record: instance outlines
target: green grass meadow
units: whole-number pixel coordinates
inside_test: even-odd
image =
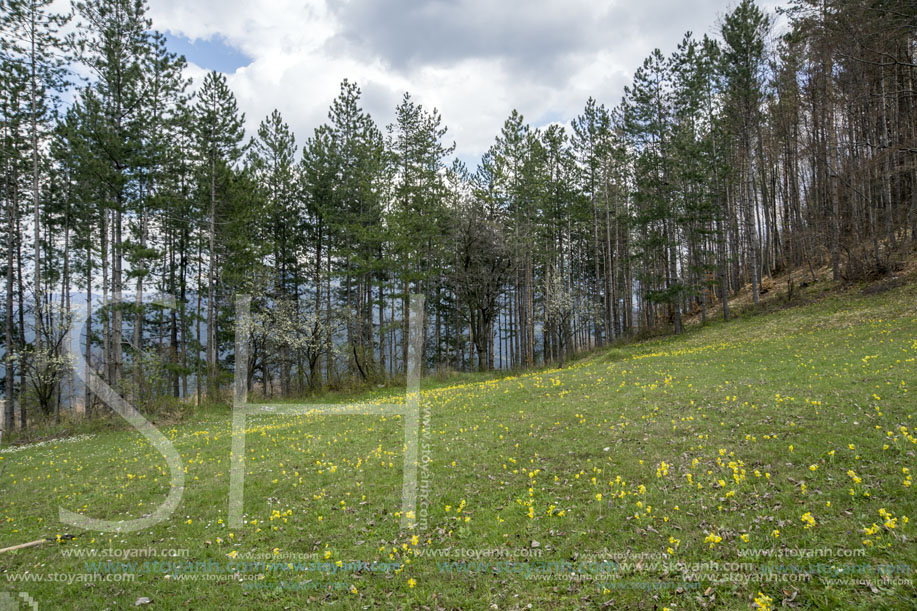
[[[421,467],[417,528],[400,529],[405,426],[400,416],[265,415],[247,419],[243,527],[229,528],[230,408],[213,409],[160,429],[180,453],[186,479],[182,501],[170,518],[146,530],[121,534],[76,531],[58,521],[59,507],[114,521],[149,515],[167,496],[170,474],[164,458],[138,432],[108,429],[85,436],[5,449],[0,456],[0,548],[50,536],[44,545],[0,554],[0,590],[9,602],[26,593],[43,609],[303,609],[320,605],[349,609],[777,609],[917,609],[917,485],[912,484],[917,465],[917,289],[911,284],[870,295],[854,289],[802,307],[693,328],[686,334],[605,349],[560,369],[542,369],[504,377],[467,375],[423,384],[421,454],[432,459]],[[388,389],[334,401],[389,403],[404,401],[404,394]]]

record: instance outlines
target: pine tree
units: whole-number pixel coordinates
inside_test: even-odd
[[[636,72],[633,85],[626,88],[623,106],[624,128],[635,150],[637,224],[641,227],[638,253],[643,262],[641,285],[644,301],[645,324],[651,328],[656,324],[653,304],[666,304],[676,333],[681,333],[682,327],[680,303],[684,288],[679,276],[678,258],[680,202],[674,197],[671,152],[673,125],[671,96],[671,67],[657,48]]]
[[[709,133],[713,127],[705,121],[706,90],[711,71],[701,46],[689,33],[685,37],[671,59],[673,74],[673,113],[676,124],[672,139],[673,151],[673,181],[681,199],[682,217],[678,219],[684,233],[689,287],[687,291],[701,307],[702,323],[707,319],[708,273],[716,267],[711,264],[709,238],[713,235],[712,222],[716,215],[715,203],[717,178],[714,174],[717,162],[713,155]]]
[[[211,71],[205,78],[199,91],[194,109],[194,121],[197,138],[197,151],[202,164],[201,168],[204,179],[200,186],[200,192],[207,194],[207,252],[208,256],[207,277],[207,302],[205,355],[207,368],[208,395],[214,397],[218,391],[216,282],[218,277],[217,238],[217,218],[221,195],[225,193],[232,175],[232,167],[241,158],[243,151],[241,144],[244,137],[244,114],[239,113],[236,99],[227,84],[225,75]],[[201,376],[198,371],[198,398],[200,398]]]
[[[327,124],[317,128],[304,147],[300,170],[306,220],[305,227],[308,238],[305,242],[314,246],[314,264],[311,271],[311,279],[316,327],[312,331],[312,336],[318,336],[321,327],[329,333],[332,326],[330,307],[331,299],[331,220],[334,216],[337,181],[333,134]],[[314,391],[322,386],[323,380],[330,380],[332,367],[330,350],[315,350],[308,360],[310,390]],[[323,379],[320,370],[320,359],[325,356],[325,374]],[[325,316],[322,322],[322,311]]]
[[[0,65],[0,193],[3,199],[6,290],[5,301],[5,328],[4,379],[5,403],[3,429],[8,430],[14,426],[18,404],[21,424],[25,406],[19,399],[19,392],[24,388],[24,369],[17,365],[15,355],[23,350],[24,339],[24,325],[15,326],[14,303],[16,296],[22,301],[21,271],[18,254],[21,250],[19,219],[24,188],[24,177],[27,173],[27,134],[26,127],[28,115],[27,96],[28,75],[23,64],[4,56]],[[23,377],[17,389],[15,378],[17,368]]]
[[[425,293],[427,306],[434,309],[435,364],[441,366],[440,323],[442,312],[437,308],[443,291],[438,273],[442,268],[446,254],[442,251],[446,243],[443,238],[447,233],[445,167],[445,160],[454,151],[454,144],[446,145],[443,140],[447,131],[437,110],[428,111],[412,100],[406,92],[395,112],[397,121],[387,127],[387,149],[394,182],[392,190],[393,208],[390,214],[393,251],[398,260],[398,271],[402,285],[403,324],[402,337],[406,339],[409,320],[408,297],[413,283],[415,292]],[[402,341],[402,359],[406,364],[407,342]],[[428,321],[424,320],[424,339],[428,338]]]
[[[761,269],[761,250],[755,222],[756,201],[756,184],[753,149],[753,140],[758,129],[762,96],[762,72],[765,61],[765,39],[770,27],[769,19],[755,4],[753,0],[744,0],[725,18],[722,27],[722,34],[725,44],[721,58],[721,68],[724,74],[727,88],[727,106],[739,144],[738,152],[742,171],[741,186],[741,205],[744,232],[750,258],[749,269],[754,303],[759,304]]]
[[[141,162],[143,117],[142,113],[145,90],[144,67],[150,51],[149,21],[145,15],[146,8],[142,0],[99,0],[77,3],[76,7],[81,23],[75,34],[70,39],[77,58],[92,73],[93,83],[81,91],[81,104],[84,112],[89,115],[86,124],[91,141],[90,150],[99,160],[97,178],[103,189],[107,210],[102,214],[103,238],[103,277],[107,276],[109,249],[111,258],[111,304],[106,313],[110,318],[110,332],[106,329],[105,363],[109,381],[116,389],[120,384],[123,368],[123,279],[124,241],[123,221],[137,206],[137,169]],[[108,288],[107,278],[103,278],[103,301],[107,296]]]
[[[299,313],[299,286],[302,273],[298,265],[302,257],[302,243],[299,239],[303,218],[297,171],[295,138],[277,109],[259,125],[257,136],[249,146],[248,167],[265,203],[263,207],[267,221],[265,239],[272,245],[274,285],[272,297],[275,308],[286,308],[291,312]],[[295,338],[280,338],[278,361],[282,396],[289,396],[291,392],[291,371],[292,363],[291,346]]]
[[[137,173],[139,194],[136,213],[138,218],[131,228],[130,239],[125,245],[124,251],[131,270],[128,277],[135,279],[135,294],[132,351],[132,364],[135,396],[138,402],[145,401],[149,393],[144,384],[144,330],[147,308],[144,304],[144,282],[153,275],[152,266],[162,259],[164,253],[152,243],[151,237],[157,235],[161,227],[157,221],[163,216],[162,211],[171,208],[168,204],[172,186],[168,175],[176,125],[188,97],[185,91],[190,82],[181,75],[186,65],[184,58],[169,53],[162,34],[152,33],[150,53],[144,58],[145,86],[146,93],[141,110],[141,126]]]
[[[362,380],[373,380],[378,374],[374,357],[374,339],[372,331],[372,291],[381,237],[382,209],[380,182],[384,159],[384,144],[382,135],[372,118],[360,106],[361,91],[356,84],[346,80],[341,83],[340,95],[333,101],[329,115],[338,183],[335,193],[335,203],[338,213],[333,226],[337,254],[343,261],[341,293],[344,301],[349,369],[352,374]]]
[[[50,116],[58,102],[58,92],[65,87],[66,59],[61,55],[62,42],[58,31],[68,21],[65,16],[51,11],[52,0],[8,0],[5,4],[0,26],[4,33],[5,52],[11,56],[11,61],[21,62],[27,75],[28,85],[29,144],[31,151],[31,190],[32,218],[34,234],[33,253],[35,308],[34,326],[36,341],[36,350],[40,349],[41,327],[42,322],[38,314],[38,302],[42,299],[41,220],[42,178],[41,146],[50,130]]]
[[[603,177],[603,168],[611,147],[611,117],[604,105],[598,105],[591,96],[587,101],[583,114],[574,119],[573,125],[572,147],[576,154],[580,172],[582,194],[589,199],[592,219],[592,245],[591,252],[593,269],[592,290],[595,341],[600,346],[611,331],[606,328],[608,319],[602,279],[608,270],[603,268],[602,243],[600,237],[604,232],[600,210],[604,209],[607,203],[605,198],[606,192]]]

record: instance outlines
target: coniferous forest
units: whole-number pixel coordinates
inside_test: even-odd
[[[779,275],[796,269],[785,287],[816,281],[816,271],[826,267],[835,281],[856,282],[893,272],[917,245],[917,10],[910,0],[790,0],[775,16],[744,0],[724,14],[708,36],[686,35],[645,58],[620,100],[587,100],[573,121],[534,128],[514,109],[475,168],[457,161],[446,117],[405,93],[390,125],[380,125],[363,109],[360,85],[344,77],[324,123],[309,134],[293,134],[280,109],[265,117],[245,117],[221,72],[192,83],[185,75],[185,59],[170,51],[163,35],[153,30],[143,0],[86,0],[74,3],[72,14],[56,14],[51,0],[1,0],[0,10],[0,205],[2,209],[5,428],[78,411],[91,415],[107,409],[75,376],[68,348],[74,340],[98,376],[141,407],[178,399],[191,403],[228,397],[233,376],[235,296],[251,294],[253,315],[247,376],[254,393],[273,398],[305,396],[329,389],[404,381],[411,294],[424,295],[423,367],[428,372],[511,369],[563,363],[578,353],[641,334],[683,333],[687,322],[731,318],[730,301],[745,291],[755,304]]]

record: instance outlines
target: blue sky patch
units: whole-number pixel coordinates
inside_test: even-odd
[[[252,59],[228,43],[222,36],[216,35],[207,40],[199,39],[193,41],[183,36],[167,32],[168,47],[170,51],[183,55],[188,61],[208,70],[214,70],[225,73],[232,73],[239,68],[246,66],[251,63]]]

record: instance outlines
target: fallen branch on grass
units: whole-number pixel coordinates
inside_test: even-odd
[[[47,537],[29,542],[13,546],[0,549],[0,554],[7,552],[38,546],[46,542],[51,542],[65,540],[70,540],[75,538],[76,535],[68,534],[52,537]]]

